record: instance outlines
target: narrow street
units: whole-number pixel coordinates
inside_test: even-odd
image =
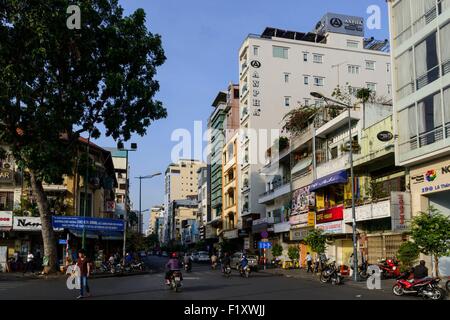
[[[164,272],[160,271],[154,274],[96,279],[92,279],[90,284],[93,295],[88,300],[232,300],[348,300],[409,299],[406,297],[400,298],[393,296],[389,289],[373,291],[348,285],[334,286],[311,280],[289,278],[261,272],[253,273],[249,279],[241,278],[235,269],[230,278],[224,278],[219,270],[211,271],[207,265],[194,264],[193,271],[189,274],[184,273],[183,292],[176,293],[168,289],[164,284]],[[39,299],[50,300],[57,299],[68,300],[75,299],[79,291],[70,291],[66,288],[65,278],[50,280],[26,280],[4,281],[0,282],[0,300],[17,299]],[[153,268],[163,266],[167,259],[155,257],[150,257],[149,261]]]

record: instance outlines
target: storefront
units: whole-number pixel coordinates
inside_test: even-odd
[[[410,183],[412,212],[414,217],[421,212],[426,212],[431,205],[443,214],[450,215],[450,157],[446,157],[429,163],[411,168],[410,173]],[[444,257],[439,260],[440,274],[443,275],[450,275],[450,257]]]

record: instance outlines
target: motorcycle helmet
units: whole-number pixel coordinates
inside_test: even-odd
[[[177,255],[174,251],[171,256],[173,258],[177,258]]]

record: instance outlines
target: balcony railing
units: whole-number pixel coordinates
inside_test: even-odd
[[[284,195],[290,192],[291,191],[290,180],[286,178],[284,178],[282,183],[276,184],[278,185],[273,186],[273,188],[260,195],[259,200],[259,204],[267,202]]]

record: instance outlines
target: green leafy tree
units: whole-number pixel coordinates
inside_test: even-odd
[[[292,260],[294,261],[299,259],[299,250],[298,246],[290,246],[288,249],[288,257]]]
[[[397,257],[400,261],[404,270],[411,268],[416,260],[418,259],[420,252],[420,250],[417,244],[413,242],[408,241],[403,243],[402,244],[399,248],[397,253]]]
[[[278,257],[282,255],[282,253],[283,249],[281,245],[277,244],[275,244],[275,246],[274,244],[272,248],[271,251],[272,249],[272,254],[274,257]]]
[[[166,117],[166,109],[154,97],[159,89],[159,84],[154,78],[158,67],[166,61],[160,38],[147,30],[145,13],[141,8],[128,16],[124,16],[124,11],[117,0],[83,0],[77,1],[81,11],[81,29],[70,30],[65,26],[69,16],[65,11],[74,2],[67,0],[47,0],[37,1],[15,0],[1,2],[0,11],[0,143],[8,146],[20,167],[27,169],[30,175],[30,183],[41,216],[44,253],[48,262],[47,271],[56,271],[57,251],[56,238],[53,231],[49,204],[43,188],[43,183],[61,183],[63,176],[73,172],[75,151],[81,134],[88,134],[95,139],[101,135],[100,128],[104,128],[105,135],[120,141],[128,141],[134,133],[144,135],[151,122]]]
[[[420,212],[420,214],[413,218],[411,229],[411,237],[417,245],[422,253],[428,255],[432,255],[434,259],[436,271],[436,276],[439,276],[439,258],[441,257],[450,255],[450,218],[444,215],[434,207],[430,207],[427,212]]]
[[[326,237],[324,234],[323,230],[319,229],[314,229],[310,231],[305,239],[306,244],[310,246],[312,251],[317,253],[320,254],[324,253],[326,249]]]

